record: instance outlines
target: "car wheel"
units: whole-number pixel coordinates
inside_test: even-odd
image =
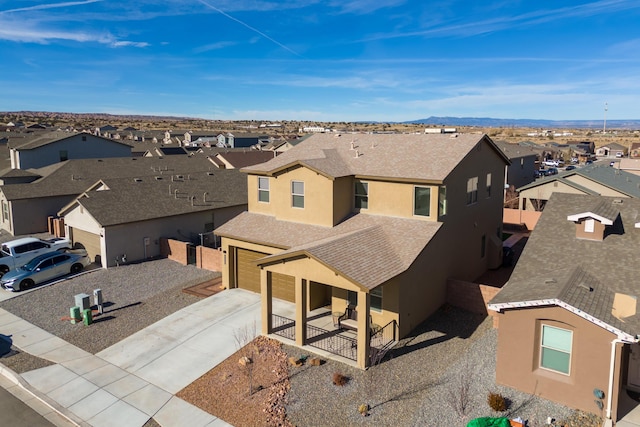
[[[72,274],[76,274],[82,271],[83,268],[81,264],[73,264],[70,271],[71,271]]]
[[[32,287],[35,284],[33,280],[29,279],[24,279],[26,280],[21,281],[19,285],[19,291]]]

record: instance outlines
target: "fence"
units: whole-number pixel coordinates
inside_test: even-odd
[[[197,267],[214,271],[221,271],[222,267],[222,253],[220,249],[215,249],[203,246],[194,246],[189,242],[179,241],[174,239],[160,238],[161,251],[161,255],[184,265],[195,264]],[[195,260],[190,263],[190,252],[195,251]]]
[[[503,208],[503,223],[506,224],[525,225],[528,230],[533,230],[542,213],[543,212],[514,209]]]
[[[497,327],[497,313],[487,309],[487,304],[500,290],[500,288],[471,282],[449,279],[447,282],[446,300],[448,304],[458,307],[471,312],[488,315],[492,316],[494,321],[494,327]]]

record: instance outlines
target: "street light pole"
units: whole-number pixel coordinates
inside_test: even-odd
[[[604,121],[603,130],[603,134],[606,134],[606,119],[608,107],[608,103],[605,102],[604,111]]]

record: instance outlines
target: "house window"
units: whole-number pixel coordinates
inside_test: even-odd
[[[488,173],[486,177],[486,183],[487,197],[491,197],[491,188],[492,180],[491,173]]]
[[[425,216],[430,216],[430,187],[419,187],[415,186],[414,189],[414,215]]]
[[[355,209],[368,209],[368,183],[356,181],[355,184]]]
[[[486,249],[486,235],[482,235],[481,240],[481,258],[483,258],[485,257]]]
[[[4,201],[2,201],[2,218],[3,222],[9,222],[10,220],[9,213],[9,209],[8,202]]]
[[[352,291],[348,291],[348,304],[355,307],[356,305],[357,307],[357,292]]]
[[[258,201],[268,203],[269,201],[269,178],[267,177],[258,177]]]
[[[570,371],[570,364],[572,344],[572,331],[546,325],[542,325],[541,349],[540,354],[540,366],[543,368],[569,375]]]
[[[87,138],[84,134],[81,139],[83,140],[81,141],[87,141]]]
[[[292,206],[298,208],[304,208],[304,182],[298,181],[292,181],[291,189],[292,199]]]
[[[383,291],[382,287],[380,287],[373,289],[370,293],[370,306],[372,311],[381,312],[382,312],[382,307]]]
[[[446,215],[447,213],[446,187],[447,186],[441,186],[439,187],[438,204],[438,215],[441,217]]]
[[[469,178],[467,182],[467,205],[473,204],[477,202],[477,199],[478,177],[472,177],[474,178]]]
[[[61,150],[60,149],[59,154],[60,161],[64,161],[68,160],[68,151],[66,150]]]

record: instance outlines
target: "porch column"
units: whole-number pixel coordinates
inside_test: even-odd
[[[295,335],[296,344],[300,346],[304,345],[306,342],[307,316],[307,292],[306,281],[300,277],[295,277],[295,297],[296,307],[295,330]]]
[[[267,335],[272,333],[272,292],[271,273],[264,269],[260,269],[261,298],[261,323],[262,335]]]
[[[362,290],[358,291],[357,310],[357,318],[358,327],[357,336],[357,364],[359,368],[364,369],[369,366],[370,338],[370,294]]]

